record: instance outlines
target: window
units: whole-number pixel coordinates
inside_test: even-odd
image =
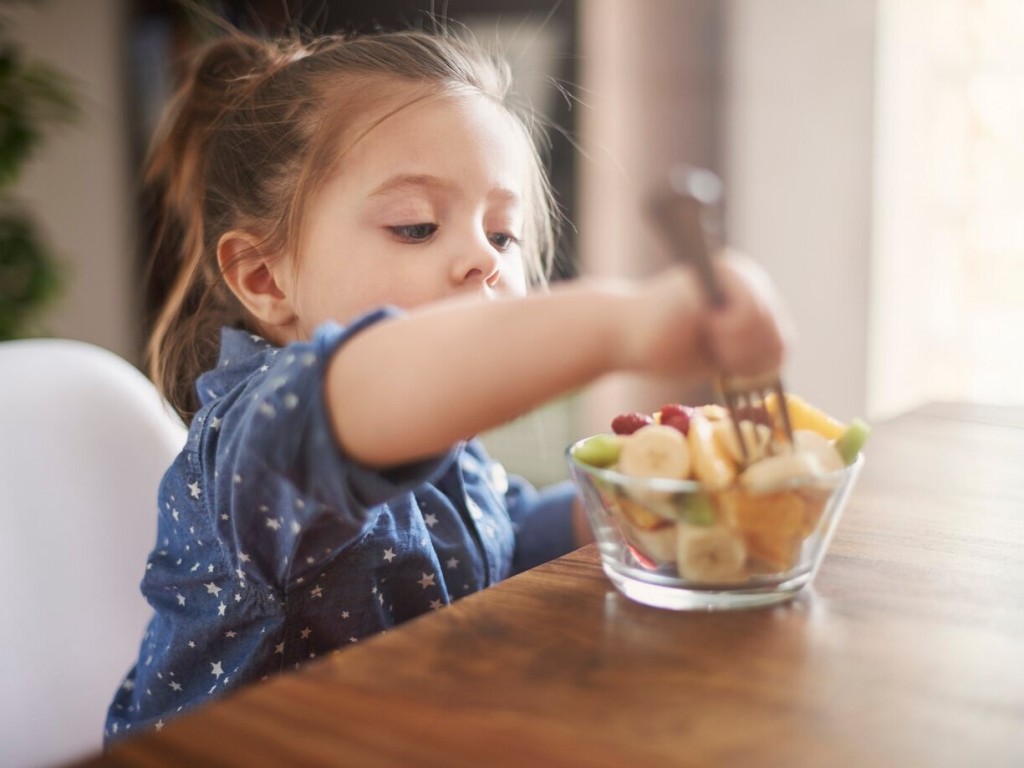
[[[869,411],[874,414],[890,414],[929,400],[963,400],[1024,405],[1024,5],[1014,0],[884,0],[879,5],[876,135],[875,234],[871,300]]]

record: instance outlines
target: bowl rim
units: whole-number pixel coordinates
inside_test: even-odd
[[[658,491],[680,493],[710,492],[715,493],[734,488],[746,488],[736,480],[722,487],[708,488],[698,480],[667,478],[650,478],[627,475],[618,471],[594,466],[581,461],[572,452],[578,445],[599,435],[613,435],[609,431],[581,438],[568,445],[564,451],[570,466],[602,480],[618,486],[634,486],[639,485]],[[854,461],[840,469],[818,475],[794,478],[765,489],[770,492],[792,488],[823,485],[833,480],[836,488],[845,480],[859,472],[865,461],[865,453],[861,450]]]

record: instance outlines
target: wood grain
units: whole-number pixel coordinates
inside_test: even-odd
[[[867,451],[868,461],[813,590],[785,606],[737,612],[679,613],[635,605],[614,591],[601,570],[595,548],[588,547],[288,675],[258,685],[81,764],[91,766],[259,765],[458,766],[464,765],[901,766],[1024,766],[1024,410],[960,405],[933,405],[877,426]]]

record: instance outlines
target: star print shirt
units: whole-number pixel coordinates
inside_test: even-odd
[[[371,470],[346,457],[331,434],[322,383],[329,357],[348,337],[394,313],[384,308],[343,327],[330,324],[318,330],[313,340],[279,348],[239,330],[224,329],[218,365],[196,381],[202,404],[191,425],[186,445],[160,483],[157,543],[147,562],[141,589],[154,610],[136,662],[117,691],[108,712],[104,737],[110,741],[150,727],[161,728],[170,717],[239,686],[288,669],[412,618],[570,550],[572,486],[562,483],[539,493],[521,479],[507,476],[476,441],[459,444],[444,454],[386,471]]]

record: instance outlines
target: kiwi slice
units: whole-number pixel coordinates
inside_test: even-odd
[[[850,465],[855,461],[870,433],[870,426],[860,418],[854,418],[846,429],[835,441],[835,448],[846,465]]]

